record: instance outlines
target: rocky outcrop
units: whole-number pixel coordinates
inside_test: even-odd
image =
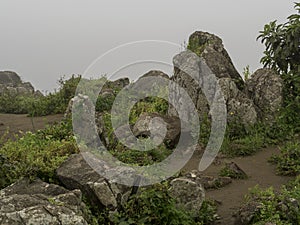
[[[246,81],[245,90],[249,98],[253,100],[254,104],[255,104],[259,119],[264,122],[271,123],[275,121],[283,102],[283,81],[277,73],[270,69],[259,69]]]
[[[192,100],[201,118],[208,116],[211,112],[210,106],[217,97],[217,84],[222,92],[227,109],[227,115],[228,123],[234,123],[238,122],[242,124],[246,127],[253,124],[257,121],[257,113],[253,101],[241,90],[236,85],[241,83],[232,78],[229,75],[221,77],[215,76],[213,72],[203,59],[188,51],[185,51],[175,56],[173,60],[174,64],[174,75],[171,79],[187,92]],[[186,107],[184,101],[181,97],[183,94],[180,88],[173,87],[171,94],[176,94],[170,97],[178,107],[182,106],[183,107],[182,111],[185,111]],[[174,110],[170,109],[170,114],[175,116]],[[191,110],[186,110],[190,112],[195,113]],[[190,115],[186,115],[186,117],[190,117]]]
[[[35,93],[34,87],[28,82],[22,82],[22,81],[19,75],[14,72],[8,71],[0,71],[0,94],[7,93],[14,95],[30,95]]]
[[[236,84],[239,89],[242,89],[243,85],[243,80],[235,68],[229,55],[223,45],[222,39],[215,35],[205,32],[197,31],[191,34],[189,38],[188,49],[192,51],[205,60],[205,62],[216,76],[219,78],[231,78]]]
[[[87,210],[85,205],[82,201],[81,191],[77,189],[72,191],[69,191],[62,187],[52,184],[46,183],[38,179],[32,182],[27,179],[23,179],[8,187],[0,191],[0,224],[7,225],[17,225],[21,224],[28,225],[38,225],[42,224],[47,225],[81,225],[88,224],[89,218],[86,214]]]

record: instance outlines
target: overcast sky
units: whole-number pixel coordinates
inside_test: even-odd
[[[276,19],[281,22],[285,21],[286,17],[295,12],[293,8],[293,1],[283,0],[214,0],[188,0],[184,1],[170,0],[123,0],[117,1],[86,0],[0,0],[0,70],[9,70],[16,71],[24,81],[30,81],[38,90],[53,90],[57,85],[57,80],[64,75],[68,76],[72,74],[83,74],[94,60],[111,49],[129,42],[145,40],[159,40],[171,42],[180,45],[187,41],[190,34],[197,30],[206,31],[213,33],[221,37],[237,69],[241,72],[246,65],[250,65],[250,70],[254,71],[261,66],[259,62],[264,48],[256,39],[259,31],[263,29],[264,24]],[[173,56],[181,50],[173,46],[172,50],[163,52],[169,54],[170,62]],[[97,68],[97,73],[102,74],[109,73],[109,69],[103,66]],[[107,59],[109,65],[115,64],[122,66],[118,58]],[[139,52],[145,52],[149,50],[149,46],[139,45]],[[162,49],[157,45],[154,49],[159,60]],[[128,47],[127,52],[128,56],[134,53]],[[118,50],[113,54],[118,55]],[[127,70],[126,76],[130,75]]]

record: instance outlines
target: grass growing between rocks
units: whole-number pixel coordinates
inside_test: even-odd
[[[158,224],[167,225],[171,224],[176,225],[202,225],[206,224],[208,225],[215,221],[216,208],[215,204],[210,201],[204,201],[200,210],[195,217],[187,211],[179,208],[176,204],[176,200],[169,195],[167,189],[167,184],[158,184],[148,188],[144,188],[139,191],[139,193],[131,197],[124,207],[123,211],[115,215],[114,221],[116,225],[117,224],[127,225],[132,224]]]
[[[242,173],[238,173],[234,171],[233,171],[226,167],[224,167],[220,170],[219,174],[220,176],[225,177],[229,177],[233,179],[246,179],[248,178],[247,175],[241,174]]]

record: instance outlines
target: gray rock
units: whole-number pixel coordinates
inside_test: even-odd
[[[198,183],[187,178],[182,177],[174,179],[170,183],[170,185],[169,192],[172,197],[176,199],[178,207],[184,207],[184,209],[190,212],[194,215],[197,215],[200,209],[205,197],[205,192],[201,184]]]
[[[8,71],[0,71],[0,94],[7,93],[13,95],[31,95],[35,93],[34,88],[31,83],[27,82],[22,82],[22,81],[19,75],[14,72]]]
[[[250,224],[254,217],[256,212],[258,211],[261,206],[261,203],[253,201],[252,201],[247,204],[243,205],[238,211],[235,216],[235,224],[238,225],[246,225]]]
[[[252,99],[248,98],[246,94],[238,89],[234,81],[230,78],[219,78],[218,82],[220,86],[227,105],[227,114],[228,123],[234,123],[239,122],[245,126],[254,125],[257,121],[257,114],[256,109],[254,103]]]
[[[170,148],[174,148],[178,142],[181,132],[181,127],[180,120],[178,117],[166,115],[162,115],[157,113],[143,113],[136,122],[133,128],[133,134],[137,137],[150,137],[151,135],[155,143],[159,144],[163,142]]]
[[[0,84],[15,86],[16,86],[22,83],[21,79],[17,73],[10,71],[0,71]]]
[[[17,225],[21,224],[30,225],[38,225],[42,224],[57,225],[81,225],[88,224],[89,219],[86,214],[86,207],[81,198],[82,198],[80,190],[69,191],[57,185],[45,183],[38,179],[32,182],[27,179],[23,179],[0,191],[0,224],[7,225]]]
[[[246,82],[245,90],[249,98],[253,99],[255,105],[257,110],[259,119],[264,122],[271,123],[275,121],[283,102],[283,81],[277,73],[270,69],[258,69]]]
[[[169,76],[163,72],[158,70],[152,70],[148,72],[139,78],[139,79],[147,77],[154,77],[152,76],[157,77],[162,77],[166,79],[169,79]]]
[[[219,177],[209,176],[203,175],[201,172],[194,170],[185,174],[184,176],[189,179],[203,186],[205,190],[210,189],[214,189],[221,188],[231,183],[232,183],[232,179],[229,177]]]
[[[227,77],[216,77],[207,70],[207,66],[201,58],[197,57],[194,53],[183,52],[174,57],[174,61],[175,71],[174,75],[171,79],[187,92],[192,100],[201,118],[209,117],[211,113],[210,105],[217,96],[217,92],[216,85],[218,84],[223,94],[227,109],[227,120],[229,124],[238,122],[247,127],[257,122],[257,115],[255,106],[252,100],[242,91],[238,88],[235,80],[228,75]],[[186,105],[184,101],[181,97],[183,93],[180,88],[174,86],[170,97],[174,103],[182,112],[189,111],[193,113],[192,107],[190,110],[186,110]],[[176,115],[174,109],[170,108],[169,113],[171,115]],[[185,115],[184,118],[190,118],[192,115]],[[175,66],[180,64],[180,69]]]
[[[110,81],[106,82],[103,88],[106,89],[104,88],[109,88],[115,90],[120,90],[122,89],[130,83],[129,79],[127,78],[121,78],[119,79],[118,79],[114,81]]]
[[[168,75],[161,71],[157,70],[152,70],[141,76],[138,80],[131,84],[130,89],[132,93],[132,95],[136,95],[136,97],[141,97],[142,95],[141,93],[145,92],[153,94],[157,93],[157,90],[164,91],[165,91],[168,84],[169,79],[170,79]],[[168,93],[163,93],[166,94]]]
[[[182,118],[191,118],[194,112],[193,107],[186,104],[186,100],[184,97],[185,92],[189,95],[195,107],[198,111],[200,118],[208,115],[209,111],[209,105],[208,101],[206,97],[214,98],[214,93],[212,94],[213,96],[205,96],[203,92],[204,85],[208,88],[210,86],[209,82],[211,74],[205,72],[202,67],[202,63],[203,59],[201,59],[192,52],[185,51],[180,53],[173,58],[174,70],[174,74],[171,79],[176,85],[172,84],[170,87],[171,91],[170,90],[169,102],[179,111],[183,114]],[[177,112],[171,107],[169,111],[169,115],[177,115]],[[212,89],[207,91],[214,91],[214,87]]]
[[[215,35],[205,32],[199,31],[195,31],[189,38],[189,49],[194,52],[199,56],[203,57],[206,63],[215,75],[219,78],[231,78],[236,84],[239,89],[242,89],[243,85],[243,80],[235,68],[229,55],[223,45],[222,39]]]
[[[230,177],[236,179],[244,179],[248,178],[247,174],[235,163],[233,162],[229,162],[231,163],[226,163],[225,168],[228,172]]]
[[[59,179],[65,187],[71,190],[76,189],[80,189],[87,198],[91,205],[98,206],[103,209],[107,208],[113,211],[117,208],[119,201],[118,203],[117,198],[122,199],[122,195],[131,189],[125,186],[121,185],[117,185],[108,181],[100,175],[93,169],[89,165],[82,156],[81,154],[74,154],[60,166],[57,170],[57,175]],[[109,165],[98,163],[99,169],[108,171],[110,171]]]

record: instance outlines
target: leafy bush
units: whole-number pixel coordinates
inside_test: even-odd
[[[129,118],[130,124],[134,124],[142,113],[147,112],[149,113],[156,112],[164,115],[165,114],[167,113],[169,106],[168,102],[165,100],[161,98],[155,97],[149,97],[137,102],[131,110]]]
[[[282,114],[283,118],[282,119],[285,124],[289,125],[289,129],[295,130],[295,132],[300,132],[300,119],[299,115],[300,107],[300,3],[295,3],[295,8],[299,14],[293,14],[288,17],[288,21],[286,23],[277,25],[275,20],[265,25],[264,29],[257,38],[262,40],[260,41],[265,44],[266,48],[264,55],[265,55],[261,60],[265,67],[272,68],[280,74],[284,81],[284,111]]]
[[[150,188],[144,188],[137,195],[133,195],[124,207],[123,211],[116,215],[115,219],[115,223],[118,224],[128,225],[131,224],[169,224],[177,225],[209,224],[214,221],[214,217],[216,210],[215,206],[210,202],[204,202],[200,211],[196,218],[190,215],[190,213],[176,207],[175,199],[169,196],[167,189],[167,184],[166,183],[162,184],[157,184]]]
[[[2,93],[0,96],[0,112],[3,113],[7,113],[24,114],[28,113],[30,111],[30,107],[33,101],[34,101],[34,97],[29,95],[27,96],[22,96],[14,94],[8,92],[6,93]]]
[[[281,152],[279,155],[275,155],[269,160],[276,165],[278,174],[283,175],[296,175],[300,173],[300,142],[295,142],[288,142],[282,147],[281,148]]]
[[[295,8],[299,13],[288,16],[288,22],[281,24],[277,25],[275,20],[265,25],[264,29],[257,38],[262,40],[260,41],[265,44],[266,48],[265,53],[264,51],[265,56],[260,60],[264,65],[269,67],[275,70],[280,73],[287,73],[291,71],[295,73],[299,72],[299,68],[300,54],[299,48],[300,40],[300,3],[295,3]]]
[[[5,174],[6,178],[2,179],[6,181],[1,188],[15,181],[21,177],[38,177],[46,181],[54,182],[55,178],[55,170],[69,155],[79,151],[78,150],[70,129],[70,122],[66,121],[59,124],[50,126],[44,130],[40,130],[35,133],[27,132],[22,135],[22,137],[17,137],[16,141],[8,140],[0,149],[0,153],[5,159],[5,164],[2,164],[1,169],[5,168],[4,165],[9,165],[9,172]]]
[[[40,116],[53,114],[64,113],[66,109],[71,98],[73,98],[75,94],[77,86],[81,78],[81,76],[76,76],[72,75],[72,77],[67,80],[66,81],[63,77],[59,81],[59,89],[57,92],[51,93],[45,96],[37,97],[39,98],[34,98],[34,102],[33,100],[30,106],[31,106],[28,112],[31,116]]]
[[[115,149],[110,151],[112,154],[121,161],[128,164],[131,164],[143,166],[150,165],[163,160],[169,156],[172,152],[172,150],[166,148],[166,146],[162,144],[162,145],[155,147],[151,148],[151,150],[147,151],[143,151],[133,150],[126,148],[120,143],[119,143]],[[149,140],[149,145],[151,145],[150,141]]]
[[[288,224],[292,225],[296,224],[300,224],[300,177],[297,177],[295,180],[286,186],[283,186],[280,192],[275,192],[273,188],[271,187],[265,190],[261,189],[257,186],[251,190],[249,195],[246,198],[246,205],[257,205],[256,210],[253,211],[252,219],[250,224],[265,224],[268,222],[279,224],[287,225]]]
[[[264,125],[258,123],[251,127],[246,130],[244,128],[237,125],[227,127],[225,137],[221,148],[221,152],[231,157],[238,156],[247,156],[252,155],[260,150],[264,147],[269,143],[272,143],[271,139],[268,136],[268,128]],[[234,130],[236,131],[231,131]]]
[[[62,77],[59,81],[59,90],[53,93],[49,93],[49,94],[45,96],[24,95],[19,95],[7,92],[0,95],[0,112],[5,113],[24,114],[28,114],[32,116],[41,116],[53,114],[64,113],[68,105],[69,101],[74,95],[79,81],[82,77],[78,76],[77,77],[73,75],[70,79],[66,80]]]

